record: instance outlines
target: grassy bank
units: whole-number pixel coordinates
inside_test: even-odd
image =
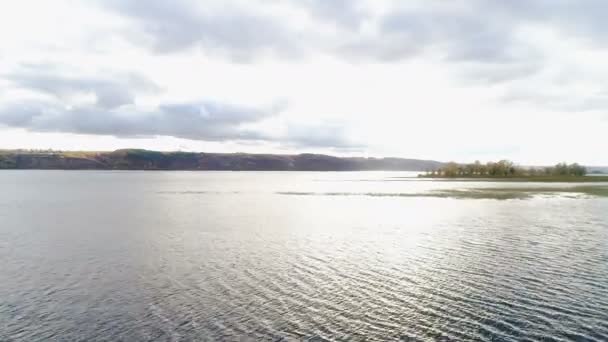
[[[549,186],[541,187],[507,187],[477,188],[449,189],[439,189],[426,192],[403,193],[397,192],[366,192],[362,193],[354,192],[278,192],[277,194],[283,195],[300,196],[323,196],[348,197],[353,196],[376,197],[407,197],[420,198],[424,197],[439,198],[468,199],[487,199],[502,200],[519,199],[523,200],[532,198],[536,196],[559,197],[565,198],[595,197],[608,197],[608,185],[580,185],[582,186],[562,187],[553,187]]]
[[[442,176],[420,175],[417,177],[421,178],[442,181],[453,181],[464,182],[468,181],[477,182],[561,182],[565,183],[608,182],[608,176],[466,176],[452,177]]]
[[[572,187],[534,187],[528,188],[524,187],[486,188],[476,188],[452,190],[440,190],[434,193],[440,197],[444,197],[470,199],[524,199],[539,195],[546,196],[555,196],[574,197],[583,195],[587,196],[602,197],[608,197],[608,186],[576,186]]]

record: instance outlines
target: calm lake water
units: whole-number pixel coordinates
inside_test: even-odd
[[[491,340],[608,341],[608,198],[585,196],[538,196],[528,199],[468,199],[403,196],[442,188],[487,187],[493,183],[438,182],[403,178],[408,173],[196,172],[0,171],[0,341],[120,341],[261,340]]]

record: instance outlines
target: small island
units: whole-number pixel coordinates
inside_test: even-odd
[[[485,164],[478,161],[473,163],[463,164],[452,162],[447,163],[443,166],[432,170],[429,170],[424,174],[419,175],[419,177],[445,180],[456,179],[460,181],[473,180],[479,181],[482,180],[499,181],[503,180],[510,181],[560,182],[608,182],[608,176],[601,176],[597,175],[589,176],[587,168],[577,163],[560,163],[554,166],[548,167],[522,167],[509,160],[503,160],[496,162],[489,162]]]

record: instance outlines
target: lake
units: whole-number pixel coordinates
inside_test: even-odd
[[[506,199],[424,196],[442,189],[523,187],[520,183],[444,182],[411,178],[411,172],[206,172],[0,171],[0,341],[78,340],[83,341],[294,340],[495,340],[608,341],[608,198],[564,192]],[[572,184],[550,185],[567,188]]]

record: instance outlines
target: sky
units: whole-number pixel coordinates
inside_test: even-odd
[[[507,159],[526,165],[544,165],[565,161],[608,166],[608,39],[607,2],[602,0],[408,0],[147,0],[22,0],[0,2],[0,149],[111,150],[122,148],[218,152],[285,153],[323,153],[344,156],[386,156],[468,162]]]

